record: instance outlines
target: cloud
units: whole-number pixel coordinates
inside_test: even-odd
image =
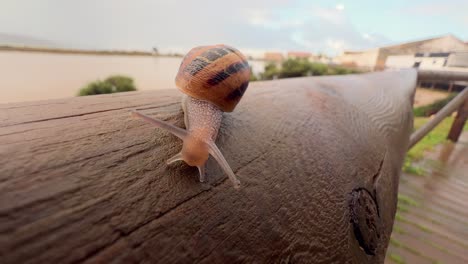
[[[341,10],[337,8],[334,9],[328,8],[314,7],[312,13],[313,16],[321,19],[325,22],[327,22],[338,25],[344,25],[347,21],[346,17],[342,11],[341,13]]]
[[[338,4],[334,7],[338,10],[344,10],[344,8],[345,8],[343,4]]]
[[[285,46],[281,45],[273,39],[263,37],[264,40],[268,40],[269,48],[280,49],[291,49],[308,50],[314,52],[327,53],[333,55],[338,54],[347,49],[359,49],[372,48],[382,44],[388,44],[389,40],[381,35],[368,33],[361,33],[356,30],[344,11],[344,7],[326,8],[312,5],[307,8],[290,10],[272,10],[249,13],[255,18],[250,20],[252,26],[275,35],[279,38],[286,39]]]
[[[466,11],[468,8],[468,2],[464,0],[455,0],[449,3],[445,2],[431,2],[417,3],[406,5],[401,10],[406,13],[410,14],[431,15],[457,15],[455,16],[462,15],[466,15]]]
[[[355,28],[347,16],[343,3],[327,8],[314,4],[299,2],[295,0],[240,0],[233,2],[223,2],[212,0],[184,1],[168,0],[142,0],[129,2],[125,0],[89,0],[73,1],[49,0],[26,2],[14,0],[4,0],[0,13],[0,32],[10,32],[66,44],[71,47],[118,49],[150,49],[157,46],[160,50],[184,52],[194,46],[218,43],[230,44],[245,50],[304,50],[334,54],[338,53],[344,49],[363,49],[387,41],[385,38],[368,33],[371,38],[365,36]]]
[[[304,26],[294,32],[291,39],[296,43],[311,50],[334,55],[350,49],[363,49],[372,48],[387,44],[390,42],[388,38],[378,34],[366,33],[361,33],[355,28],[345,12],[336,8],[332,8],[312,7],[310,13],[310,15]]]
[[[443,16],[445,20],[453,20],[457,23],[463,23],[464,25],[468,25],[468,18],[466,10],[468,10],[468,1],[464,0],[453,0],[450,2],[431,2],[417,3],[406,6],[400,10],[403,13],[408,15],[426,17],[424,18],[430,17],[434,18]]]
[[[255,9],[251,10],[246,10],[246,18],[249,23],[254,26],[260,26],[267,29],[274,29],[276,30],[286,28],[293,28],[298,26],[302,26],[305,22],[301,19],[295,18],[287,19],[283,18],[278,14],[272,11],[274,10],[260,9]]]

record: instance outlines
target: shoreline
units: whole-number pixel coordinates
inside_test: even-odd
[[[133,50],[135,51],[117,50],[90,50],[82,49],[60,48],[41,47],[27,46],[19,46],[3,44],[0,44],[0,51],[27,52],[43,53],[60,54],[92,55],[113,56],[117,55],[124,56],[140,56],[163,57],[168,57],[181,58],[185,55],[181,54],[168,54],[156,53],[148,51],[141,51]],[[266,61],[265,59],[248,57],[248,59],[254,61]]]
[[[54,48],[42,47],[22,46],[4,45],[0,45],[0,51],[6,51],[29,52],[45,53],[62,54],[67,54],[90,55],[113,55],[136,56],[140,56],[163,57],[182,57],[182,55],[172,54],[161,54],[145,51],[136,51],[114,50],[86,50],[76,49]]]

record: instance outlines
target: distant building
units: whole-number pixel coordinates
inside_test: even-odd
[[[312,53],[306,52],[298,52],[292,51],[294,52],[288,52],[287,55],[288,58],[299,59],[305,59],[309,60],[312,56]]]
[[[413,55],[394,55],[388,56],[385,64],[385,68],[395,68],[393,69],[413,67],[421,69],[426,69],[442,71],[449,71],[468,72],[468,52],[439,52],[435,53],[417,53]],[[468,83],[466,82],[443,82],[428,82],[420,83],[419,86],[428,87],[437,87],[442,89],[446,89],[450,91],[463,89]]]
[[[327,56],[322,54],[317,54],[319,55],[312,55],[312,56],[309,60],[313,61],[311,62],[316,62],[326,64],[331,64],[333,62],[331,58]]]
[[[468,69],[468,52],[458,52],[454,53],[451,53],[448,58],[447,61],[447,67],[463,67]]]
[[[412,56],[416,57],[416,54],[440,54],[438,55],[433,55],[431,59],[435,65],[440,65],[445,59],[442,58],[448,53],[468,51],[468,45],[464,42],[452,35],[447,35],[440,37],[406,43],[378,48],[365,51],[345,51],[342,55],[335,58],[335,63],[363,68],[370,70],[382,70],[388,65],[402,65],[411,66],[411,58]],[[421,64],[425,59],[421,59]],[[390,61],[386,62],[388,58]]]
[[[266,52],[264,56],[264,58],[266,61],[273,62],[279,62],[283,61],[284,58],[282,53],[278,52]]]
[[[445,70],[457,68],[457,71],[458,70],[468,70],[468,52],[439,52],[437,53],[417,53],[413,55],[394,55],[388,56],[385,64],[385,68],[399,68],[414,67],[424,69],[445,69]],[[466,69],[458,69],[458,68],[464,68]]]
[[[396,69],[401,68],[407,68],[414,67],[416,62],[415,57],[414,55],[392,55],[387,58],[385,65],[386,68],[392,68]]]
[[[376,67],[377,59],[379,56],[379,49],[371,49],[373,50],[361,51],[345,51],[342,55],[335,58],[334,62],[345,66],[352,67],[361,68],[367,70],[372,70]]]

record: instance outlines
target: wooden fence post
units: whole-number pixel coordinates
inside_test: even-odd
[[[465,89],[461,92],[446,105],[442,109],[438,111],[432,119],[412,134],[410,138],[409,149],[412,147],[426,135],[443,120],[457,109],[461,104],[467,100],[468,96],[468,89]]]
[[[460,106],[458,109],[457,114],[451,128],[447,138],[453,142],[457,142],[465,124],[468,117],[468,97]]]

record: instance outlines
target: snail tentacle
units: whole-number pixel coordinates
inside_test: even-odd
[[[188,135],[188,133],[186,130],[173,125],[167,122],[150,117],[144,114],[137,111],[132,111],[132,115],[139,117],[148,122],[156,126],[157,127],[164,129],[183,140],[187,139]]]
[[[197,166],[199,171],[199,181],[201,182],[205,182],[206,177],[204,176],[206,176],[205,169],[205,164],[204,164],[200,166]]]
[[[231,181],[232,182],[235,189],[239,189],[240,187],[240,182],[237,178],[233,171],[224,157],[214,142],[210,141],[211,142],[207,142],[209,153],[213,156],[220,166],[228,176]]]
[[[183,140],[184,142],[189,139],[189,133],[184,129],[175,126],[167,122],[150,117],[142,113],[133,110],[132,114],[156,126],[157,127],[162,128],[168,131]],[[219,165],[228,176],[231,181],[236,189],[240,188],[240,182],[237,178],[226,160],[214,142],[210,140],[210,141],[205,142],[208,147],[208,151],[211,156],[213,156]],[[205,181],[205,164],[197,166],[200,174],[199,178],[201,183]],[[182,152],[180,152],[174,156],[167,161],[168,164],[172,163],[179,160],[184,160],[183,157]]]
[[[183,152],[180,152],[178,153],[172,157],[167,160],[166,163],[166,164],[170,165],[169,164],[175,163],[174,162],[183,160],[182,153]]]

